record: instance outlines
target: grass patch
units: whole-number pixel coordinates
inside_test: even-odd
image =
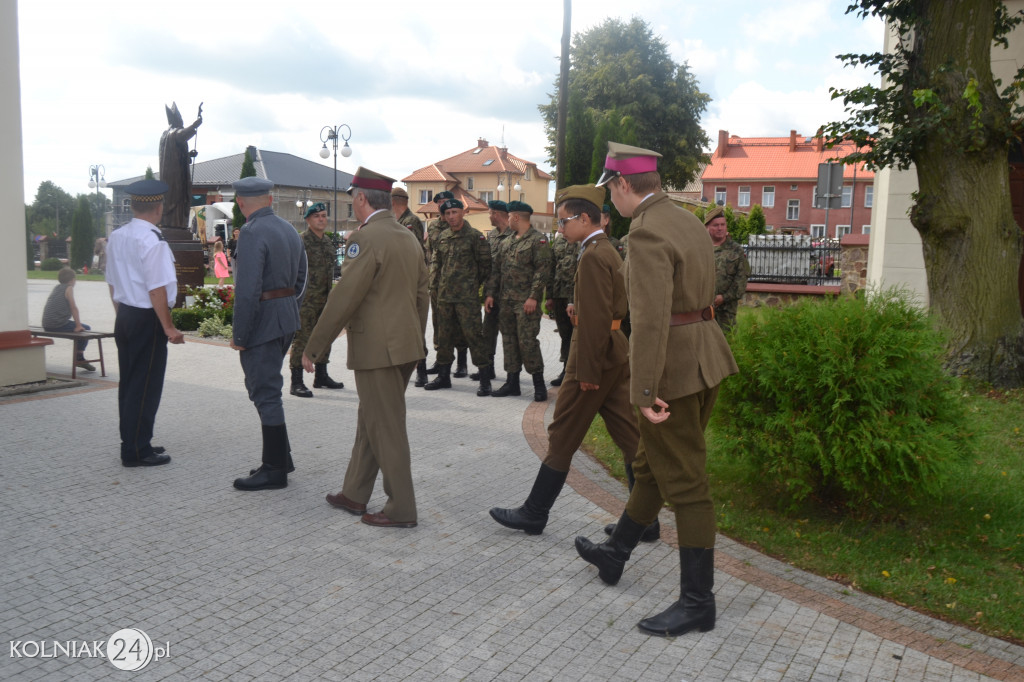
[[[50,280],[57,281],[58,271],[47,271],[35,270],[26,272],[26,278],[32,280]],[[75,278],[79,281],[105,281],[105,275],[100,273],[94,274],[78,274]],[[218,278],[211,276],[206,276],[204,279],[204,284],[217,284]],[[226,277],[223,283],[225,285],[234,285],[233,277]]]

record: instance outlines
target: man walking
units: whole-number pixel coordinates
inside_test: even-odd
[[[615,585],[647,525],[653,521],[666,501],[675,513],[679,548],[681,598],[662,613],[640,621],[638,627],[646,633],[661,636],[677,636],[694,629],[707,632],[715,626],[714,573],[715,515],[708,484],[704,433],[723,378],[739,371],[723,334],[713,319],[715,274],[713,246],[705,228],[693,214],[675,205],[662,190],[656,152],[609,141],[604,172],[597,185],[609,185],[612,201],[623,216],[631,216],[629,251],[624,271],[632,324],[630,341],[631,401],[639,410],[640,445],[632,467],[635,480],[625,509],[607,541],[598,545],[581,536],[575,540],[579,555],[599,569],[599,578]]]
[[[363,523],[374,526],[407,528],[417,526],[417,513],[411,471],[411,458],[407,431],[405,392],[414,367],[424,356],[424,338],[429,304],[426,269],[421,246],[405,226],[398,223],[390,211],[393,179],[359,167],[347,192],[352,196],[353,212],[362,224],[349,238],[340,282],[330,296],[322,316],[310,338],[301,362],[309,372],[344,328],[348,327],[348,367],[354,372],[359,402],[355,440],[341,492],[325,496],[330,505],[360,516]],[[381,512],[367,513],[367,505],[379,470],[388,499]]]
[[[256,177],[246,177],[233,183],[239,208],[246,219],[238,240],[239,267],[235,277],[235,297],[232,348],[238,351],[248,393],[259,414],[262,432],[262,464],[248,476],[234,480],[234,488],[246,491],[283,488],[287,486],[287,474],[294,471],[282,400],[282,366],[295,332],[301,328],[299,312],[307,277],[307,261],[303,242],[291,224],[276,216],[271,207],[273,182]]]
[[[307,277],[306,290],[300,309],[300,320],[301,326],[292,343],[290,355],[291,384],[290,394],[300,397],[312,397],[313,393],[304,385],[301,357],[310,334],[321,314],[332,287],[337,256],[334,244],[325,234],[327,223],[327,207],[322,201],[310,206],[304,215],[308,228],[300,235],[305,250],[307,262]],[[315,366],[313,388],[343,389],[345,384],[333,380],[326,371],[330,353],[330,348],[321,361]]]
[[[169,190],[165,183],[155,180],[141,180],[126,187],[134,219],[112,232],[107,248],[108,264],[105,276],[115,310],[115,341],[118,351],[119,375],[118,398],[121,460],[124,467],[155,466],[169,463],[171,457],[151,445],[156,414],[160,403],[167,361],[167,343],[184,344],[183,334],[175,328],[170,313],[177,296],[177,282],[172,253],[156,224],[162,219],[164,194]]]

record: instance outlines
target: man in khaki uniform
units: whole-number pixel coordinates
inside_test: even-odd
[[[576,332],[572,337],[563,381],[557,396],[553,419],[548,428],[548,450],[526,502],[516,509],[492,508],[489,513],[499,524],[534,535],[541,533],[547,523],[549,511],[563,486],[574,454],[581,444],[594,417],[601,413],[611,438],[622,450],[627,470],[634,457],[639,439],[636,417],[629,403],[628,342],[618,327],[627,309],[625,287],[620,272],[621,260],[600,227],[600,206],[606,190],[590,185],[579,185],[562,189],[556,197],[559,230],[570,243],[583,246],[575,276],[574,301]]]
[[[625,509],[607,542],[597,545],[580,536],[575,542],[579,555],[597,567],[602,581],[615,585],[646,526],[654,520],[665,501],[675,512],[681,572],[681,598],[664,612],[641,621],[638,625],[643,632],[660,636],[677,636],[694,629],[706,632],[714,627],[716,615],[713,588],[715,517],[705,468],[706,450],[704,434],[722,379],[739,371],[722,332],[714,320],[715,273],[714,250],[706,229],[692,213],[675,205],[662,190],[655,152],[609,141],[604,172],[597,185],[609,185],[612,201],[622,215],[631,216],[629,250],[624,272],[632,322],[630,342],[631,401],[639,410],[640,445],[632,468],[636,480]]]
[[[308,373],[316,361],[326,353],[343,328],[347,329],[348,367],[354,371],[359,403],[355,441],[341,492],[326,497],[329,504],[357,515],[368,525],[388,527],[414,527],[417,521],[406,420],[405,391],[416,363],[424,357],[424,335],[428,312],[427,274],[422,249],[408,229],[397,222],[391,212],[390,188],[395,180],[359,167],[347,192],[352,195],[353,212],[363,225],[348,238],[341,282],[332,290],[323,313],[306,346],[301,363]],[[366,505],[380,470],[388,501],[380,513],[367,513]]]

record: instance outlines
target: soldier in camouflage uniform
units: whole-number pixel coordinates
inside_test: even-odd
[[[717,206],[705,215],[704,221],[714,245],[716,272],[716,281],[714,305],[715,317],[723,332],[728,333],[735,324],[739,302],[745,293],[750,270],[749,264],[742,247],[729,236],[727,221],[722,208]]]
[[[531,227],[530,220],[533,210],[529,205],[519,201],[508,203],[510,229],[513,233],[500,251],[500,262],[494,270],[486,288],[485,309],[490,309],[500,294],[500,329],[503,343],[504,365],[508,376],[505,384],[492,394],[496,397],[520,395],[519,374],[523,365],[532,376],[536,402],[548,399],[543,374],[543,360],[538,339],[542,314],[540,304],[551,277],[551,250],[547,237]]]
[[[304,385],[301,360],[304,349],[325,305],[332,286],[337,255],[335,245],[325,234],[327,223],[326,205],[321,201],[309,207],[304,215],[308,229],[301,234],[308,261],[306,293],[300,308],[301,329],[294,336],[289,364],[291,371],[291,394],[300,397],[312,397],[313,393]],[[334,381],[327,373],[330,349],[315,366],[313,388],[342,389],[344,383]]]
[[[409,229],[417,239],[423,250],[425,265],[429,267],[429,260],[427,253],[426,235],[423,224],[419,217],[409,209],[409,199],[407,191],[400,187],[394,187],[391,192],[392,204],[392,211],[398,222]],[[422,388],[427,382],[427,370],[425,357],[416,364],[416,373],[417,377],[415,385]]]
[[[439,206],[448,199],[454,199],[453,193],[447,190],[440,192],[432,199],[438,207],[439,217],[427,223],[425,241],[428,269],[433,258],[440,235],[449,227]],[[457,378],[465,376],[467,347],[466,341],[462,338],[461,333],[457,336],[455,344],[459,362],[453,375]],[[433,332],[433,348],[437,353],[439,333],[438,329],[437,292],[431,288],[431,316]],[[438,373],[438,362],[435,356],[435,362],[430,368],[425,370],[425,375],[418,372],[415,385],[420,388],[426,384],[426,375]]]
[[[559,375],[549,383],[553,386],[560,386],[563,380],[573,333],[571,315],[573,310],[574,282],[578,260],[579,244],[571,242],[563,237],[557,237],[551,241],[552,257],[552,282],[547,301],[548,310],[553,314],[561,340],[560,357],[563,367]]]
[[[485,236],[464,221],[462,201],[447,198],[440,207],[448,227],[438,236],[430,267],[430,292],[436,292],[438,319],[437,377],[425,385],[426,391],[451,387],[450,374],[456,343],[460,338],[468,341],[473,363],[479,370],[479,396],[491,395],[490,379],[494,377],[492,361],[487,356],[482,337],[479,294],[480,286],[490,276],[492,262],[490,248]]]
[[[508,226],[509,216],[506,202],[497,200],[488,201],[490,223],[495,228],[486,235],[490,245],[492,258],[492,274],[495,272],[499,257],[499,252],[505,245],[512,233]],[[485,347],[493,367],[493,363],[499,331],[499,297],[495,297],[495,301],[490,310],[485,310],[483,324],[483,334]],[[477,375],[471,375],[470,379],[477,379]]]
[[[607,204],[603,204],[602,209],[601,226],[608,238],[610,243],[615,249],[623,260],[625,260],[626,252],[623,242],[613,236],[611,230],[611,207]]]

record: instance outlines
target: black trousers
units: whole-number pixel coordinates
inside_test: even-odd
[[[122,303],[118,305],[114,329],[120,375],[118,397],[121,446],[121,457],[123,461],[135,461],[153,454],[151,443],[156,415],[161,398],[167,361],[167,337],[154,310],[150,308],[136,308]]]

